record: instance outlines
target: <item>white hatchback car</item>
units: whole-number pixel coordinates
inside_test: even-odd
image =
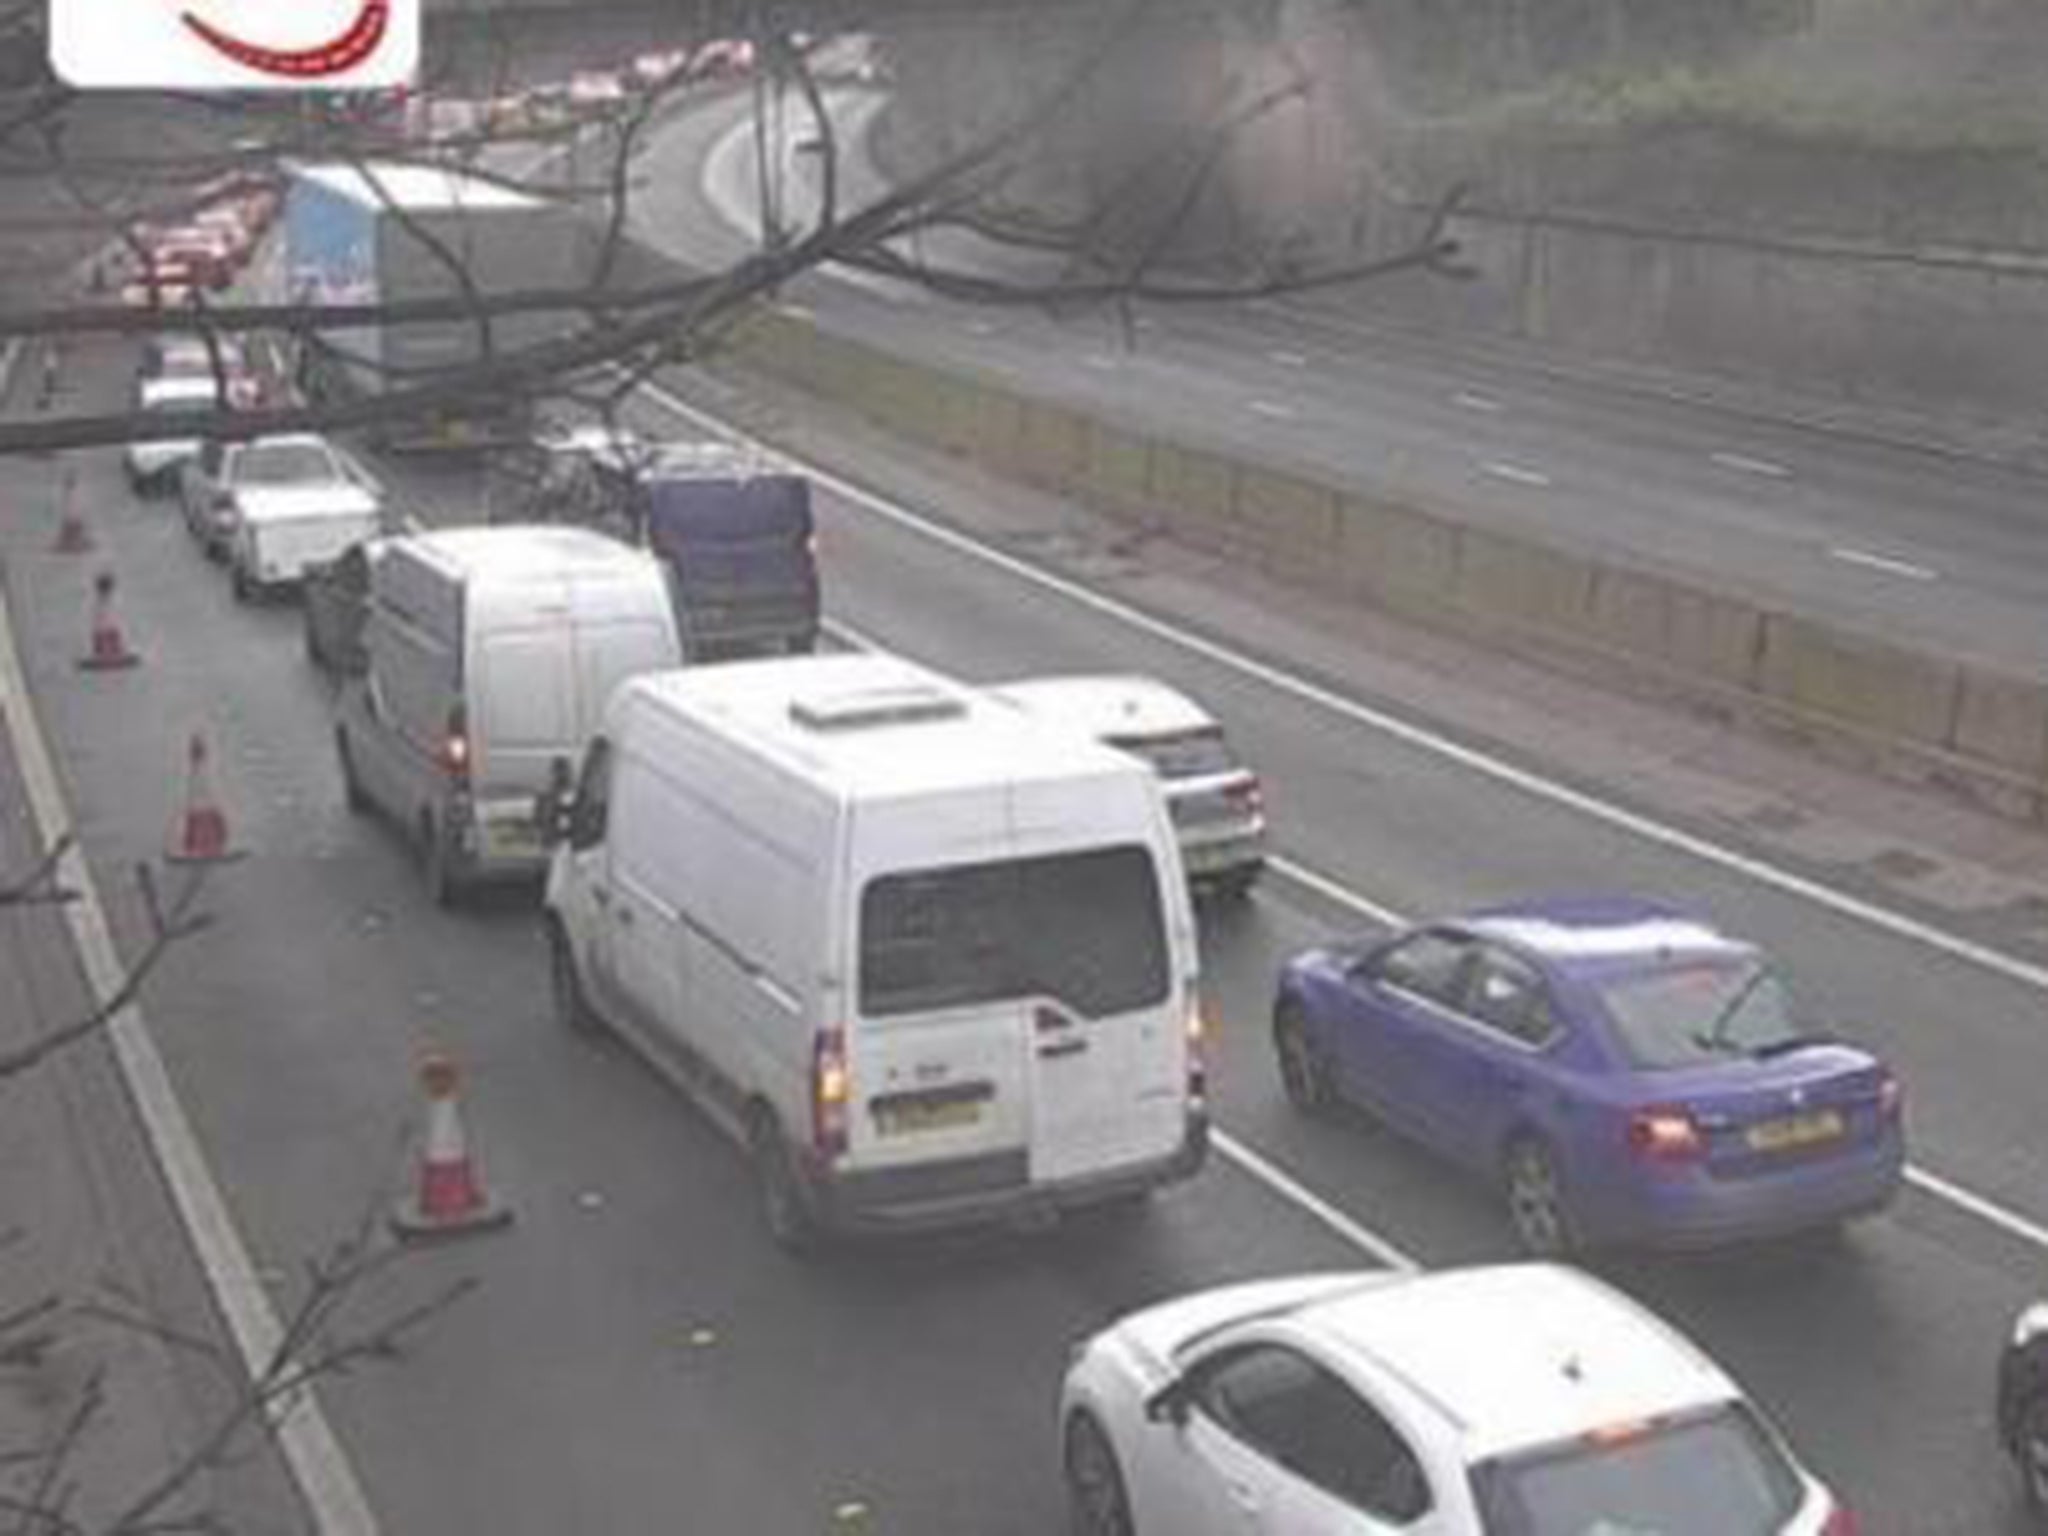
[[[1157,1305],[1122,1320],[1077,1349],[1059,1408],[1063,1458],[1075,1536],[1510,1536],[1854,1536],[1855,1518],[1795,1462],[1783,1441],[1724,1372],[1673,1329],[1605,1284],[1567,1267],[1511,1264],[1418,1275],[1340,1273],[1237,1285]]]
[[[1262,870],[1266,853],[1266,823],[1260,778],[1236,758],[1219,723],[1188,696],[1156,680],[1137,676],[1075,676],[1026,680],[992,689],[996,696],[1047,720],[1065,724],[1144,761],[1159,777],[1190,879],[1197,886],[1235,897],[1246,892]]]

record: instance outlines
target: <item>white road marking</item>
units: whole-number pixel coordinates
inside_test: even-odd
[[[1254,399],[1246,403],[1246,409],[1252,413],[1271,419],[1282,420],[1294,419],[1296,413],[1294,408],[1283,403],[1260,399]]]
[[[785,453],[779,456],[839,496],[902,529],[1214,665],[1534,798],[1749,880],[2038,991],[2048,992],[2048,969],[1946,931],[1575,788],[1391,714],[1189,630],[928,519],[822,466]],[[2048,1232],[2031,1220],[1916,1165],[1907,1171],[1910,1181],[2011,1233],[2048,1248]],[[647,384],[644,393],[675,414],[750,442],[749,435],[684,401],[660,385]],[[1325,876],[1314,876],[1323,892],[1342,891],[1357,910],[1368,911],[1368,901]]]
[[[787,302],[778,304],[774,307],[782,315],[801,322],[812,322],[815,318],[814,311],[803,305]]]
[[[1106,354],[1097,352],[1086,354],[1083,359],[1085,366],[1098,371],[1114,371],[1119,365],[1116,359]]]
[[[1309,359],[1302,353],[1283,349],[1268,352],[1269,360],[1280,365],[1293,368],[1302,368],[1308,365]]]
[[[1727,468],[1754,475],[1780,479],[1791,478],[1792,471],[1786,467],[1773,462],[1734,452],[1714,452],[1709,456],[1713,462]]]
[[[1552,485],[1551,477],[1540,471],[1501,461],[1486,461],[1480,466],[1484,472],[1499,479],[1522,485],[1541,488]]]
[[[1450,397],[1454,403],[1466,409],[1483,413],[1500,413],[1503,409],[1501,403],[1490,397],[1467,391],[1458,391]]]
[[[1406,1273],[1419,1272],[1424,1266],[1403,1249],[1345,1213],[1236,1138],[1218,1129],[1212,1129],[1211,1145],[1219,1155],[1262,1184],[1389,1269]]]
[[[998,328],[991,322],[983,319],[971,318],[964,322],[965,329],[971,334],[984,337],[996,334]]]
[[[138,1006],[131,1002],[113,1015],[105,1031],[131,1101],[247,1372],[253,1377],[268,1369],[283,1340],[282,1326]],[[279,1407],[274,1420],[274,1434],[321,1536],[377,1536],[379,1527],[358,1477],[310,1387]],[[0,592],[0,727],[10,731],[35,826],[44,847],[74,827],[22,669],[4,592]],[[78,897],[60,907],[94,998],[103,1006],[118,994],[125,973],[86,859],[75,844],[55,871],[59,882]]]
[[[1931,567],[1886,556],[1850,546],[1831,546],[1826,553],[1835,560],[1907,579],[1929,581],[1938,579],[1940,573]]]

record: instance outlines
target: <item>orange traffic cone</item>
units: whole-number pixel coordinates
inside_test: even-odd
[[[88,552],[94,548],[94,542],[78,503],[75,472],[66,469],[59,492],[60,518],[57,534],[52,547],[55,552],[63,554],[76,554]]]
[[[138,665],[141,656],[129,648],[114,610],[115,578],[111,572],[103,571],[94,578],[88,650],[76,660],[79,667],[91,671],[121,670]]]
[[[391,1226],[401,1239],[418,1240],[498,1229],[513,1221],[512,1211],[486,1194],[479,1167],[469,1151],[457,1101],[459,1073],[453,1058],[443,1052],[431,1051],[420,1061],[419,1080],[427,1101],[427,1121],[416,1185],[391,1214]]]
[[[188,741],[186,803],[180,814],[165,858],[173,864],[199,864],[225,862],[241,856],[230,848],[228,821],[213,788],[209,754],[203,734],[195,731]]]

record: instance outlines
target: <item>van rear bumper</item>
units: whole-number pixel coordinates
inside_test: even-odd
[[[909,1232],[983,1223],[1040,1220],[1147,1191],[1192,1177],[1207,1157],[1209,1130],[1206,1115],[1191,1115],[1180,1146],[1167,1156],[1055,1184],[1030,1184],[1025,1150],[909,1167],[820,1175],[813,1171],[808,1184],[815,1215],[820,1224],[836,1232]]]

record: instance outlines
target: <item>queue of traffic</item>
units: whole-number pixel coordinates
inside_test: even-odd
[[[171,487],[200,548],[229,567],[237,597],[302,594],[307,653],[332,679],[336,760],[349,809],[383,816],[409,839],[436,902],[507,878],[540,885],[556,1016],[569,1029],[613,1031],[686,1092],[750,1159],[766,1230],[787,1251],[814,1253],[843,1236],[997,1220],[1037,1224],[1089,1207],[1135,1219],[1155,1190],[1199,1172],[1212,1135],[1198,912],[1243,899],[1269,861],[1263,784],[1200,704],[1145,677],[1051,678],[978,688],[888,654],[824,654],[810,486],[777,465],[712,445],[652,445],[613,430],[546,428],[506,462],[512,472],[471,527],[409,525],[359,458],[316,435],[136,446],[128,470],[139,492]],[[1801,1022],[1782,971],[1762,949],[1664,902],[1616,896],[1536,899],[1321,946],[1295,957],[1276,980],[1271,1019],[1276,1084],[1301,1114],[1377,1120],[1498,1188],[1526,1263],[1442,1272],[1282,1278],[1161,1302],[1082,1343],[1065,1378],[1056,1422],[1074,1529],[1089,1536],[1240,1531],[1580,1536],[1591,1531],[1853,1533],[1857,1522],[1727,1375],[1659,1319],[1564,1262],[1593,1249],[1804,1239],[1887,1207],[1905,1171],[1904,1090],[1881,1060]],[[2032,1503],[2048,1512],[2048,1313],[2019,1321],[1997,1383],[1997,1422]],[[239,354],[153,347],[137,397],[144,410],[185,410],[249,370]]]

